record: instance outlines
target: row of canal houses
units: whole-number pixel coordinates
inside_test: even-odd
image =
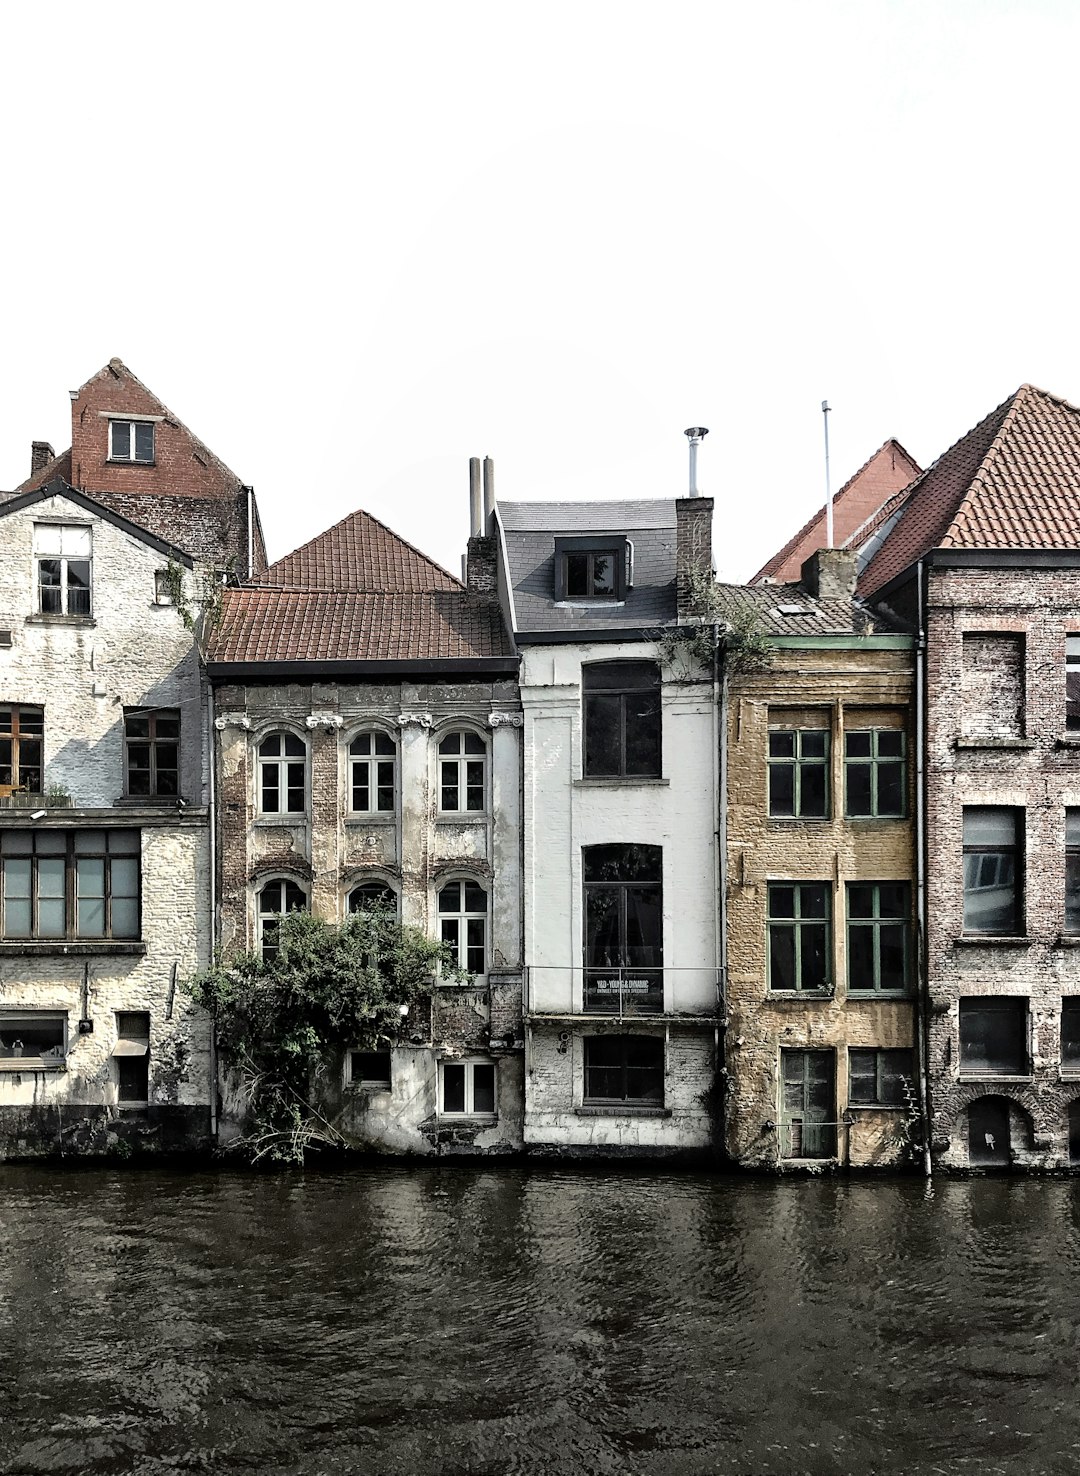
[[[71,394],[71,449],[33,442],[31,477],[0,499],[0,1157],[209,1148],[238,1131],[208,1022],[182,987],[220,949],[273,949],[277,918],[298,907],[335,921],[377,901],[451,946],[468,982],[437,981],[429,1008],[404,1019],[396,1037],[327,1065],[322,1109],[356,1145],[394,1153],[697,1156],[757,1169],[918,1165],[1065,1168],[1080,1162],[1080,409],[1025,385],[924,470],[889,440],[835,497],[830,544],[824,508],[745,586],[715,583],[711,501],[695,492],[643,500],[531,503],[496,499],[491,463],[469,465],[470,537],[460,582],[362,510],[270,565],[254,494],[117,359]]]

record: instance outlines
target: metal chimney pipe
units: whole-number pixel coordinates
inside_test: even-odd
[[[697,497],[701,495],[697,485],[697,451],[704,437],[709,433],[707,428],[698,426],[686,429],[684,433],[689,439],[689,497]]]
[[[824,426],[825,467],[826,501],[826,541],[825,546],[830,549],[834,547],[834,533],[833,504],[831,490],[829,446],[828,416],[831,408],[826,399],[821,404]]]
[[[469,461],[470,507],[470,538],[480,535],[482,531],[482,506],[480,457],[471,457]]]
[[[495,491],[494,464],[491,457],[485,457],[483,463],[483,479],[484,523],[481,532],[490,534],[491,528],[491,522],[495,507]]]

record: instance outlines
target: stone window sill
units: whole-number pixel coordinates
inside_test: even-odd
[[[92,628],[96,626],[96,620],[91,616],[52,614],[33,614],[25,617],[25,623],[31,625],[54,626],[67,626],[87,628]]]
[[[258,814],[254,816],[252,823],[255,827],[264,828],[279,828],[300,825],[308,825],[310,816],[306,810],[301,812],[283,812],[279,814]]]
[[[66,1060],[54,1060],[44,1061],[39,1057],[29,1056],[27,1057],[6,1057],[0,1060],[0,1074],[5,1073],[65,1072],[67,1068]]]
[[[1027,936],[961,934],[952,940],[953,944],[958,947],[999,946],[1015,948],[1031,946],[1035,940]]]
[[[1054,946],[1066,948],[1075,948],[1080,947],[1080,935],[1076,934],[1059,934],[1054,940]]]
[[[1011,1074],[984,1070],[980,1071],[966,1070],[961,1069],[958,1079],[961,1083],[972,1082],[1030,1083],[1033,1079],[1030,1072],[1023,1074]]]
[[[770,814],[767,818],[769,824],[781,827],[787,827],[793,825],[805,825],[819,827],[823,827],[833,824],[834,820],[832,816],[778,816]]]
[[[790,1002],[799,1002],[807,1000],[816,1001],[833,1001],[836,997],[835,991],[831,989],[810,989],[806,990],[785,991],[773,990],[768,991],[768,1001],[777,1003]]]
[[[646,1118],[670,1118],[672,1114],[670,1108],[622,1103],[612,1103],[610,1104],[585,1104],[575,1108],[575,1114],[579,1116],[628,1116]]]
[[[1056,746],[1060,748],[1080,748],[1080,732],[1071,732],[1060,735],[1056,740]]]
[[[106,457],[107,464],[131,468],[144,469],[153,469],[156,465],[156,461],[136,460],[131,458],[115,457]]]
[[[135,940],[27,940],[0,940],[0,957],[25,956],[98,956],[103,955],[126,956],[139,956],[147,954],[146,942]]]
[[[955,747],[959,750],[1030,750],[1036,747],[1035,740],[1024,738],[967,737],[955,739]]]
[[[901,1112],[906,1111],[905,1104],[879,1102],[869,1103],[853,1103],[849,1102],[847,1110],[853,1113],[870,1112]]]
[[[652,776],[612,776],[608,777],[584,777],[572,780],[572,787],[579,788],[613,789],[669,786],[671,781],[667,778]]]
[[[1063,1066],[1059,1068],[1059,1079],[1064,1082],[1073,1082],[1080,1081],[1080,1065],[1073,1067],[1071,1066],[1067,1068]]]
[[[382,826],[391,828],[396,826],[398,817],[396,812],[383,811],[369,814],[358,812],[351,812],[346,815],[345,822],[348,827],[355,828],[366,828]]]
[[[179,796],[144,795],[146,796],[123,795],[115,798],[113,804],[117,807],[125,807],[168,810],[187,809],[187,801]]]
[[[849,988],[846,995],[847,999],[854,1002],[865,1001],[874,1002],[888,1000],[903,1002],[913,999],[913,992],[908,988],[901,990],[871,990],[867,989],[853,990]]]
[[[439,1114],[439,1121],[448,1124],[459,1124],[471,1126],[495,1126],[498,1122],[498,1114],[476,1113],[448,1113],[444,1111]]]

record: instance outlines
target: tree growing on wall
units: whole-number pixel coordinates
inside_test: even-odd
[[[358,912],[338,926],[301,911],[288,914],[276,925],[275,950],[268,959],[244,951],[188,980],[186,990],[213,1018],[220,1060],[240,1084],[247,1130],[230,1147],[255,1163],[301,1164],[311,1150],[346,1147],[344,1138],[317,1108],[321,1082],[349,1048],[372,1049],[394,1038],[419,1000],[431,995],[435,976],[458,976],[447,949],[418,930],[400,923],[391,910],[379,908]]]

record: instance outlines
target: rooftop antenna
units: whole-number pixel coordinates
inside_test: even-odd
[[[825,546],[830,549],[834,547],[833,507],[830,480],[829,442],[828,419],[830,407],[826,399],[821,404],[824,426],[825,463],[826,505],[826,541]]]
[[[698,426],[686,429],[684,433],[689,439],[689,496],[695,498],[701,495],[697,487],[697,451],[704,437],[709,433],[707,428]]]

